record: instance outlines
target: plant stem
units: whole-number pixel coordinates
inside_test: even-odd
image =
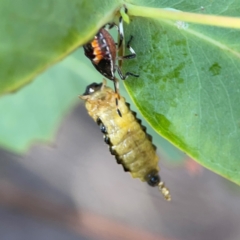
[[[235,28],[240,29],[240,18],[232,17],[220,16],[212,15],[200,14],[185,12],[174,10],[155,8],[143,7],[130,4],[125,4],[128,9],[128,11],[129,15],[134,16],[146,17],[150,18],[161,19],[166,19],[180,21],[190,22],[200,24],[216,26],[230,28]]]

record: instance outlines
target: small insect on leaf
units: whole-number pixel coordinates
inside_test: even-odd
[[[116,111],[116,106],[114,101],[115,97],[115,92],[110,88],[106,86],[106,79],[101,84],[94,83],[88,86],[84,94],[80,98],[84,100],[86,108],[89,114],[100,127],[101,130],[104,135],[105,142],[109,145],[109,149],[112,155],[114,155],[118,163],[122,165],[125,171],[129,171],[133,178],[138,178],[142,181],[146,182],[151,186],[157,186],[166,200],[170,201],[171,199],[170,193],[161,180],[159,174],[158,162],[159,158],[156,153],[156,148],[152,143],[151,136],[146,133],[146,127],[141,125],[141,121],[137,118],[135,112],[131,111],[130,106],[123,97],[120,97],[118,102],[119,110],[121,111],[122,117],[119,116]]]
[[[120,66],[116,64],[116,60],[132,59],[136,57],[136,53],[130,45],[133,38],[132,35],[127,44],[127,48],[130,50],[131,54],[124,56],[119,56],[119,50],[121,47],[124,40],[123,19],[123,15],[125,20],[128,17],[126,8],[122,8],[121,10],[121,15],[119,19],[119,23],[118,27],[115,23],[109,23],[109,29],[115,26],[118,28],[119,36],[119,41],[117,45],[110,33],[106,30],[104,26],[98,31],[93,40],[83,46],[85,54],[85,56],[89,58],[95,68],[105,77],[114,82],[114,87],[116,95],[115,100],[117,107],[118,105],[118,99],[120,95],[118,80],[115,76],[116,70],[123,81],[130,76],[139,77],[139,75],[129,72],[123,74]],[[121,113],[118,108],[117,111],[121,117]],[[124,10],[124,15],[122,12]]]

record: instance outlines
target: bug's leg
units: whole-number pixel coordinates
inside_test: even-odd
[[[131,35],[129,40],[127,44],[127,47],[131,53],[131,54],[123,56],[118,57],[119,60],[128,59],[132,59],[136,57],[136,54],[134,50],[130,45],[131,42],[133,38],[133,36]]]
[[[108,25],[108,29],[112,29],[113,27],[117,27],[118,29],[118,26],[113,22],[111,23],[106,24]]]
[[[128,76],[139,77],[139,76],[140,75],[129,72],[125,73],[125,75],[123,74],[119,66],[116,65],[115,68],[116,66],[116,70],[117,70],[119,75],[122,80],[125,80]]]
[[[118,48],[119,50],[121,46],[124,38],[123,23],[122,15],[121,17],[120,15],[119,22],[118,30],[119,34],[119,39]],[[125,11],[127,14],[126,10]]]
[[[114,23],[109,23],[108,29],[113,29],[111,28],[116,27],[118,29],[119,37],[119,42],[114,44],[118,47],[118,51],[119,50],[122,44],[124,38],[123,25],[122,21],[122,17],[120,17],[119,20],[119,26],[118,26]]]
[[[114,83],[115,97],[116,104],[117,112],[120,117],[122,117],[122,115],[118,107],[118,100],[120,99],[119,86],[119,82],[117,78],[116,77],[113,81]]]
[[[121,15],[119,18],[119,27],[118,25],[119,39],[118,48],[119,50],[121,46],[124,38],[123,22],[123,18]],[[125,14],[127,14],[128,10],[125,5],[124,8]]]
[[[109,30],[113,28],[114,27],[116,27],[118,30],[118,26],[113,22],[111,23],[106,24],[108,25],[108,28]],[[116,46],[118,46],[118,43],[115,43]]]

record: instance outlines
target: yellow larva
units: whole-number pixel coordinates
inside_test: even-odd
[[[133,178],[138,178],[142,181],[146,181],[151,186],[157,186],[162,193],[166,200],[170,201],[171,197],[168,189],[164,185],[164,183],[160,180],[158,162],[159,158],[156,153],[156,148],[151,141],[151,136],[146,133],[146,128],[141,125],[141,121],[136,118],[136,113],[130,110],[129,105],[122,96],[119,98],[118,107],[123,117],[119,116],[116,110],[115,100],[116,96],[115,92],[110,88],[106,86],[106,82],[104,79],[103,83],[98,84],[94,83],[88,86],[85,93],[79,98],[84,99],[86,108],[89,114],[99,126],[104,135],[104,140],[109,146],[110,151],[116,158],[118,163],[122,164],[125,171],[129,171]]]

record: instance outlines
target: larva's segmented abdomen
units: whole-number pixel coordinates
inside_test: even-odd
[[[150,171],[154,169],[158,171],[158,157],[156,154],[155,149],[153,145],[149,139],[148,136],[140,124],[138,119],[136,119],[132,112],[129,111],[128,114],[122,115],[122,121],[126,121],[130,123],[123,127],[122,126],[122,130],[116,130],[120,125],[116,126],[116,129],[113,128],[114,131],[110,134],[108,134],[111,144],[110,148],[115,154],[119,162],[125,167],[123,168],[127,170],[131,173],[134,178],[138,178],[142,180],[142,181],[146,181],[146,176]],[[105,125],[108,130],[108,122]],[[132,122],[126,119],[133,119]]]
[[[141,125],[141,121],[136,118],[136,113],[132,112],[122,96],[118,101],[118,107],[123,117],[119,116],[116,109],[115,100],[115,94],[113,90],[103,85],[96,85],[92,84],[96,89],[87,88],[87,94],[80,97],[86,101],[86,107],[90,116],[97,122],[104,135],[104,140],[109,146],[110,151],[116,158],[118,163],[122,164],[124,169],[131,173],[132,177],[137,178],[143,181],[147,181],[150,186],[159,186],[160,191],[161,191],[166,199],[170,201],[170,195],[168,190],[160,180],[158,173],[159,172],[158,161],[158,157],[156,153],[156,147],[152,144],[150,135],[146,134],[146,128]]]

